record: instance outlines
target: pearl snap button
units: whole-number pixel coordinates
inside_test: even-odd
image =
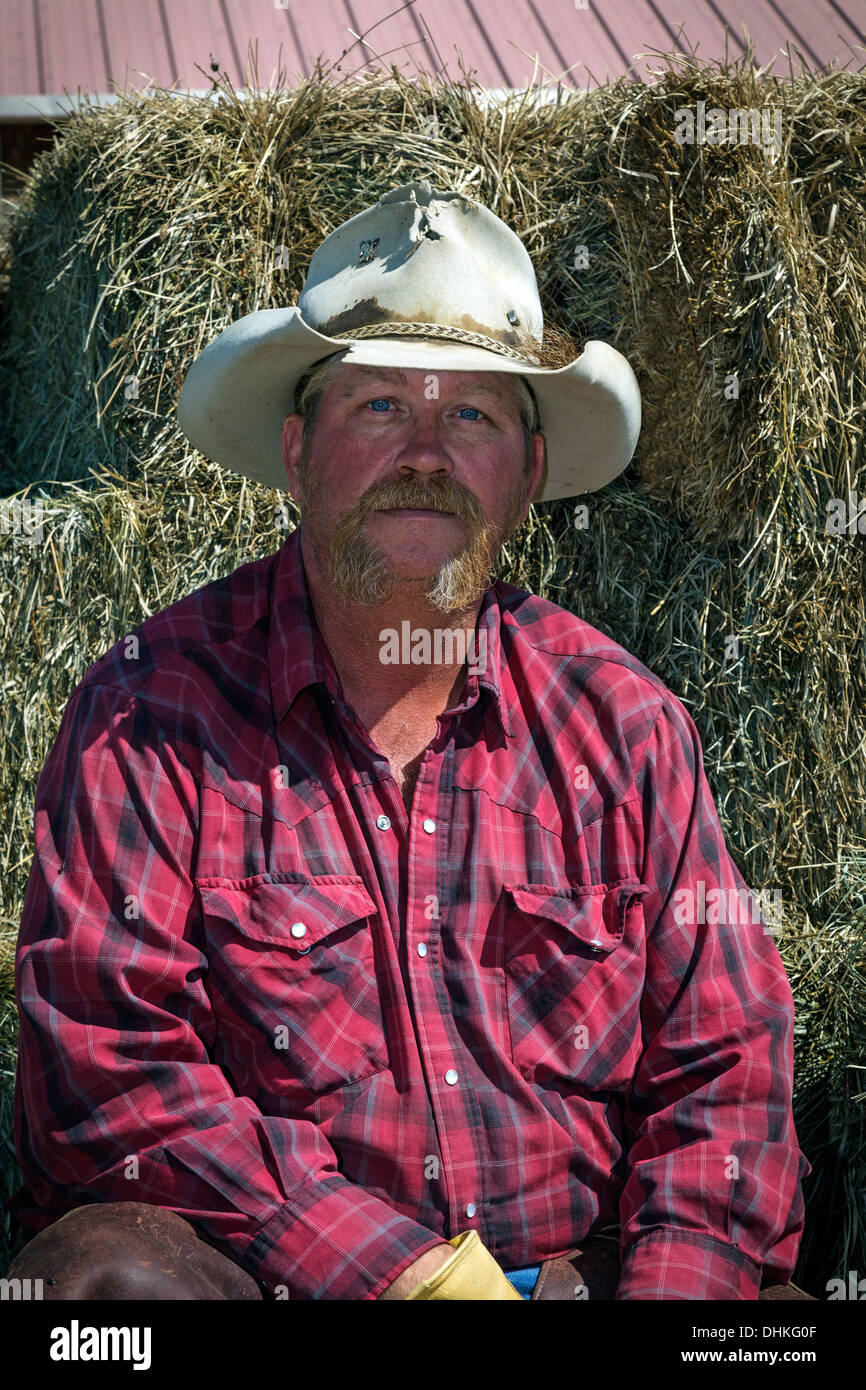
[[[474,1217],[476,1213],[476,1205],[473,1203],[469,1203],[465,1209],[465,1213],[468,1218]]]
[[[426,833],[432,833],[435,831],[436,825],[435,821],[430,818],[426,818],[423,822],[423,828]]]
[[[420,942],[417,946],[417,954],[421,957],[426,956],[427,952],[427,946],[424,942]]]
[[[390,828],[391,823],[389,818],[383,814],[378,817],[376,822],[377,826],[380,830],[386,830]]]
[[[445,1074],[444,1078],[447,1084],[452,1085],[456,1084],[458,1080],[458,1075],[457,1071],[453,1069],[449,1069]]]
[[[296,922],[290,927],[291,935],[295,938],[301,938],[306,935],[307,929],[305,924],[301,922]]]

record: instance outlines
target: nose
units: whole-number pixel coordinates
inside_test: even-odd
[[[435,418],[417,415],[410,422],[402,449],[395,461],[396,468],[403,477],[412,474],[427,476],[437,474],[449,477],[453,471],[453,464],[444,446]]]

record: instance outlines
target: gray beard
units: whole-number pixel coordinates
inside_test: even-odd
[[[501,528],[485,520],[475,497],[448,481],[398,479],[364,498],[337,524],[327,544],[327,570],[334,590],[347,600],[365,607],[389,602],[399,581],[390,571],[383,553],[364,531],[365,520],[372,510],[393,507],[429,507],[453,511],[463,518],[470,535],[460,552],[442,565],[423,595],[433,608],[450,615],[477,605],[493,578],[497,555],[516,528],[527,496],[527,476],[526,472],[512,495],[507,515]],[[310,487],[303,455],[298,472],[302,519],[317,514],[317,487]]]

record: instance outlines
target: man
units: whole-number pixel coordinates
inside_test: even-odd
[[[20,1252],[12,1273],[49,1276],[53,1297],[487,1298],[753,1299],[785,1284],[794,1268],[803,1219],[801,1155],[791,1113],[793,1001],[779,954],[759,914],[739,918],[746,888],[724,845],[691,717],[664,684],[631,655],[568,611],[490,577],[499,551],[536,501],[596,490],[627,466],[640,429],[639,389],[624,358],[601,342],[559,367],[542,363],[543,325],[535,275],[521,241],[483,206],[418,182],[392,191],[329,235],[313,257],[298,308],[252,313],[222,333],[192,365],[178,405],[182,427],[195,446],[253,479],[279,486],[277,448],[303,520],[281,549],[157,614],[95,664],[73,695],[37,790],[35,854],[17,958],[21,1039],[15,1135],[26,1184],[13,1203],[17,1220],[38,1235]],[[615,1280],[598,1265],[598,1238],[619,1222]]]

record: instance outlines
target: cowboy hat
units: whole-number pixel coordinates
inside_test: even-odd
[[[344,364],[423,370],[514,373],[524,377],[533,389],[546,442],[547,470],[532,501],[545,501],[596,491],[621,472],[632,457],[640,429],[642,398],[629,362],[608,343],[591,339],[573,362],[556,370],[539,365],[543,318],[535,271],[519,236],[487,208],[459,192],[434,190],[426,180],[395,188],[332,231],[313,253],[298,305],[249,313],[226,328],[192,362],[176,407],[180,428],[195,448],[235,472],[273,488],[287,488],[281,450],[282,423],[294,409],[294,386],[316,361],[344,350]]]

